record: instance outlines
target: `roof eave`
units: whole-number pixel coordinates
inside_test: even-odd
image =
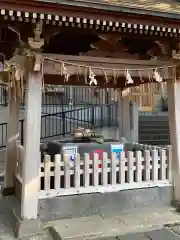
[[[109,4],[105,2],[89,1],[73,0],[75,1],[69,0],[61,0],[61,3],[55,0],[43,0],[45,1],[38,0],[37,2],[47,3],[51,4],[66,5],[74,7],[79,7],[95,9],[99,9],[109,11],[119,12],[126,13],[136,14],[143,15],[147,15],[157,17],[169,18],[174,19],[180,19],[180,14],[176,13],[163,12],[147,10],[138,8],[123,7],[118,5],[119,4]]]

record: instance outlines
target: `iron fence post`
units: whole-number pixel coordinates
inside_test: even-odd
[[[103,127],[104,119],[104,113],[103,115],[104,111],[104,107],[107,106],[103,104],[103,106],[101,103],[100,108],[100,127]],[[99,119],[99,116],[98,117]],[[107,117],[106,116],[106,118],[107,118]]]
[[[4,95],[5,106],[9,105],[8,104],[7,93],[6,89]]]
[[[111,104],[108,104],[107,107],[108,121],[108,127],[114,126],[113,125],[111,113]]]
[[[63,129],[62,134],[65,135],[66,134],[66,130],[65,132],[66,128],[65,117],[65,112],[62,112],[62,131]]]
[[[94,113],[94,107],[92,107],[91,110],[91,122],[93,127],[95,123],[95,121],[94,116],[95,118]]]

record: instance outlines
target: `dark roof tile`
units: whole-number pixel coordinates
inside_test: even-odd
[[[180,0],[178,3],[178,0],[164,0],[166,1],[160,0],[98,0],[76,0],[72,1],[68,0],[37,0],[37,1],[53,3],[60,4],[67,2],[68,5],[75,5],[75,3],[79,3],[79,7],[83,2],[83,6],[86,2],[88,4],[86,5],[93,4],[106,4],[110,6],[118,6],[122,8],[129,8],[138,10],[147,10],[152,12],[156,12],[174,14],[180,14]]]

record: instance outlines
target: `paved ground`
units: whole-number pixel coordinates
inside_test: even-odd
[[[14,236],[13,227],[14,225],[13,218],[14,220],[13,215],[11,209],[8,203],[0,196],[0,240],[14,240],[18,238],[15,238]],[[52,240],[52,238],[49,232],[48,231],[44,231],[44,233],[36,235],[37,236],[31,236],[25,237],[22,239],[18,239],[20,240]]]
[[[67,239],[72,240],[86,240],[90,239],[99,240],[159,240],[180,240],[180,227],[178,225],[166,228],[164,227],[159,229],[159,228],[163,223],[161,217],[157,215],[159,215],[160,211],[156,215],[158,220],[154,222],[155,225],[149,225],[152,220],[152,215],[147,216],[147,224],[142,226],[135,224],[135,218],[137,215],[130,221],[130,216],[125,216],[126,227],[122,228],[122,223],[118,224],[119,218],[108,218],[103,224],[98,221],[98,217],[91,218],[87,219],[83,218],[79,219],[75,219],[51,222],[50,225],[54,223],[53,229],[58,228],[59,235],[50,234],[50,233],[46,231],[40,235],[26,237],[20,240],[57,240],[61,239],[63,240]],[[0,200],[0,240],[13,240],[17,239],[13,235],[12,226],[13,224],[12,219],[12,214],[9,210],[9,206]],[[173,213],[168,212],[161,215],[165,217],[165,222],[170,223],[176,222],[176,223],[180,221],[178,217]],[[139,224],[143,223],[145,219],[141,213],[141,217],[139,214]],[[135,233],[127,233],[128,231],[132,232],[139,230]],[[63,225],[67,228],[63,232]],[[103,234],[108,235],[110,236],[103,237]],[[91,227],[95,228],[93,233]],[[101,233],[102,227],[103,227],[104,231]],[[166,220],[169,215],[169,221]],[[156,225],[157,223],[159,220],[159,225]],[[121,235],[123,232],[127,234]],[[146,231],[142,229],[147,228]],[[73,223],[74,227],[71,227]],[[152,229],[152,227],[158,229]],[[121,233],[120,236],[118,233]],[[102,225],[105,224],[104,227]],[[116,227],[118,226],[118,230]],[[91,233],[87,231],[91,231]],[[62,223],[62,225],[59,224]]]
[[[74,219],[55,221],[50,222],[45,225],[45,229],[50,229],[50,232],[46,230],[40,235],[26,237],[20,240],[80,240],[116,240],[114,239],[121,240],[180,240],[180,215],[173,209],[166,207],[159,207],[161,208],[148,209],[142,209],[142,212],[133,213],[129,214],[123,214],[119,216],[101,216],[85,217]],[[9,205],[4,199],[0,197],[0,240],[15,240],[13,232],[13,216]]]
[[[156,230],[140,233],[131,233],[121,236],[110,237],[106,237],[96,240],[179,240],[180,238],[180,236],[175,232],[171,229],[163,228],[161,229]]]
[[[86,240],[84,239],[112,240],[116,239],[123,240],[162,240],[173,240],[180,239],[180,234],[178,235],[180,231],[180,225],[175,227],[164,228],[164,226],[172,226],[175,224],[180,224],[180,215],[173,210],[167,207],[162,207],[158,208],[142,209],[142,212],[133,213],[129,214],[122,214],[119,216],[102,216],[84,217],[75,219],[63,220],[51,222],[51,230],[53,235],[58,235],[63,240],[67,239],[70,240]]]

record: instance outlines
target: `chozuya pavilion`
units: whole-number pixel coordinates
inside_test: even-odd
[[[178,203],[180,199],[179,181],[180,177],[180,140],[179,136],[180,128],[180,97],[179,44],[180,24],[179,19],[174,20],[173,17],[179,15],[179,5],[171,0],[172,6],[167,12],[159,7],[163,3],[160,1],[146,6],[137,0],[134,4],[129,3],[125,8],[123,1],[119,3],[99,2],[67,2],[63,4],[57,1],[46,2],[42,1],[25,2],[8,0],[0,2],[0,19],[2,26],[6,28],[11,37],[11,50],[7,45],[2,50],[5,57],[4,70],[1,74],[1,79],[9,88],[9,104],[8,135],[5,178],[3,193],[6,196],[19,193],[21,209],[20,220],[17,216],[16,232],[20,234],[23,224],[39,227],[39,215],[38,211],[39,189],[40,153],[41,95],[45,84],[98,86],[102,88],[116,88],[118,93],[121,107],[125,113],[129,103],[127,99],[129,88],[152,82],[158,82],[167,81],[168,95],[170,132],[173,151],[172,172],[175,195],[175,199]],[[15,176],[17,153],[17,141],[19,118],[20,101],[23,96],[26,87],[26,116],[24,150],[21,179]],[[119,125],[123,134],[126,130],[124,121],[119,116]],[[131,117],[126,114],[126,119]]]

